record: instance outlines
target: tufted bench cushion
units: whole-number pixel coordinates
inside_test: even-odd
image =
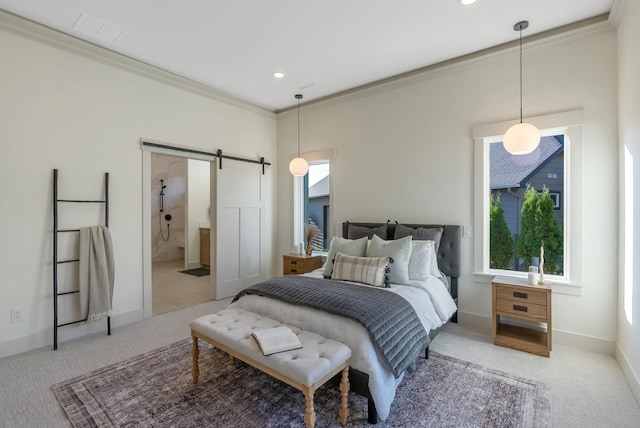
[[[298,337],[303,346],[302,348],[265,356],[252,336],[252,331],[285,325],[278,321],[240,308],[228,308],[217,313],[200,317],[190,323],[193,340],[193,368],[192,373],[195,384],[199,380],[197,339],[202,339],[228,353],[231,358],[235,357],[274,377],[275,377],[300,390],[305,394],[307,408],[305,412],[305,421],[308,427],[313,427],[315,423],[315,412],[313,408],[313,396],[316,389],[337,374],[342,372],[340,418],[344,426],[348,412],[347,402],[349,361],[352,351],[345,345],[312,332],[304,331],[292,326],[288,326]]]

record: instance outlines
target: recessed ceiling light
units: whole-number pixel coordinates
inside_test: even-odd
[[[466,6],[474,4],[477,0],[459,0],[459,3],[462,5]]]
[[[285,74],[281,72],[274,72],[273,75],[275,78],[280,79],[284,78],[285,76]]]

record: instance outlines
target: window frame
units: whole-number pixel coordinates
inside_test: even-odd
[[[308,195],[308,190],[305,190],[305,186],[308,182],[307,175],[300,177],[292,177],[294,181],[293,190],[293,242],[295,245],[306,241],[305,232],[305,195]],[[308,164],[321,163],[329,163],[329,195],[330,215],[328,219],[328,231],[334,231],[335,195],[335,149],[326,149],[317,151],[300,153],[300,156],[307,160]],[[332,237],[328,237],[328,242],[330,242]]]
[[[535,124],[540,130],[542,135],[565,135],[565,183],[562,196],[564,207],[564,276],[553,275],[545,276],[552,284],[553,291],[573,295],[582,295],[582,235],[581,231],[582,219],[581,209],[584,192],[582,178],[584,110],[572,111],[528,118],[525,121]],[[489,144],[501,140],[506,130],[512,125],[513,121],[477,125],[473,129],[475,174],[474,175],[474,227],[476,234],[474,245],[474,281],[489,283],[496,274],[526,278],[527,272],[489,269],[489,197],[490,193],[489,178]]]

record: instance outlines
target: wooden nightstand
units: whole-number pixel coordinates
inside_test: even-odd
[[[288,255],[283,255],[283,275],[294,274],[301,274],[313,271],[323,265],[323,261],[322,256],[315,256],[287,254]]]
[[[547,285],[529,285],[526,278],[520,278],[501,276],[496,276],[492,282],[492,299],[493,315],[492,332],[494,344],[548,357],[552,348],[552,324],[551,287]],[[501,317],[509,317],[524,321],[525,326],[501,323]],[[539,323],[546,324],[546,330],[540,327]]]

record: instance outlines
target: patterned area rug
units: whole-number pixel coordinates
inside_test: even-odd
[[[201,341],[199,384],[193,385],[191,375],[191,338],[52,386],[55,394],[74,427],[304,427],[303,415],[305,406],[303,393],[266,375],[239,361],[231,367],[227,355]],[[550,392],[544,384],[512,376],[430,351],[429,360],[420,358],[414,373],[407,375],[398,388],[389,418],[377,427],[551,427]],[[330,383],[315,391],[316,427],[338,427],[339,390]],[[353,393],[349,393],[349,427],[368,427],[366,400]]]

